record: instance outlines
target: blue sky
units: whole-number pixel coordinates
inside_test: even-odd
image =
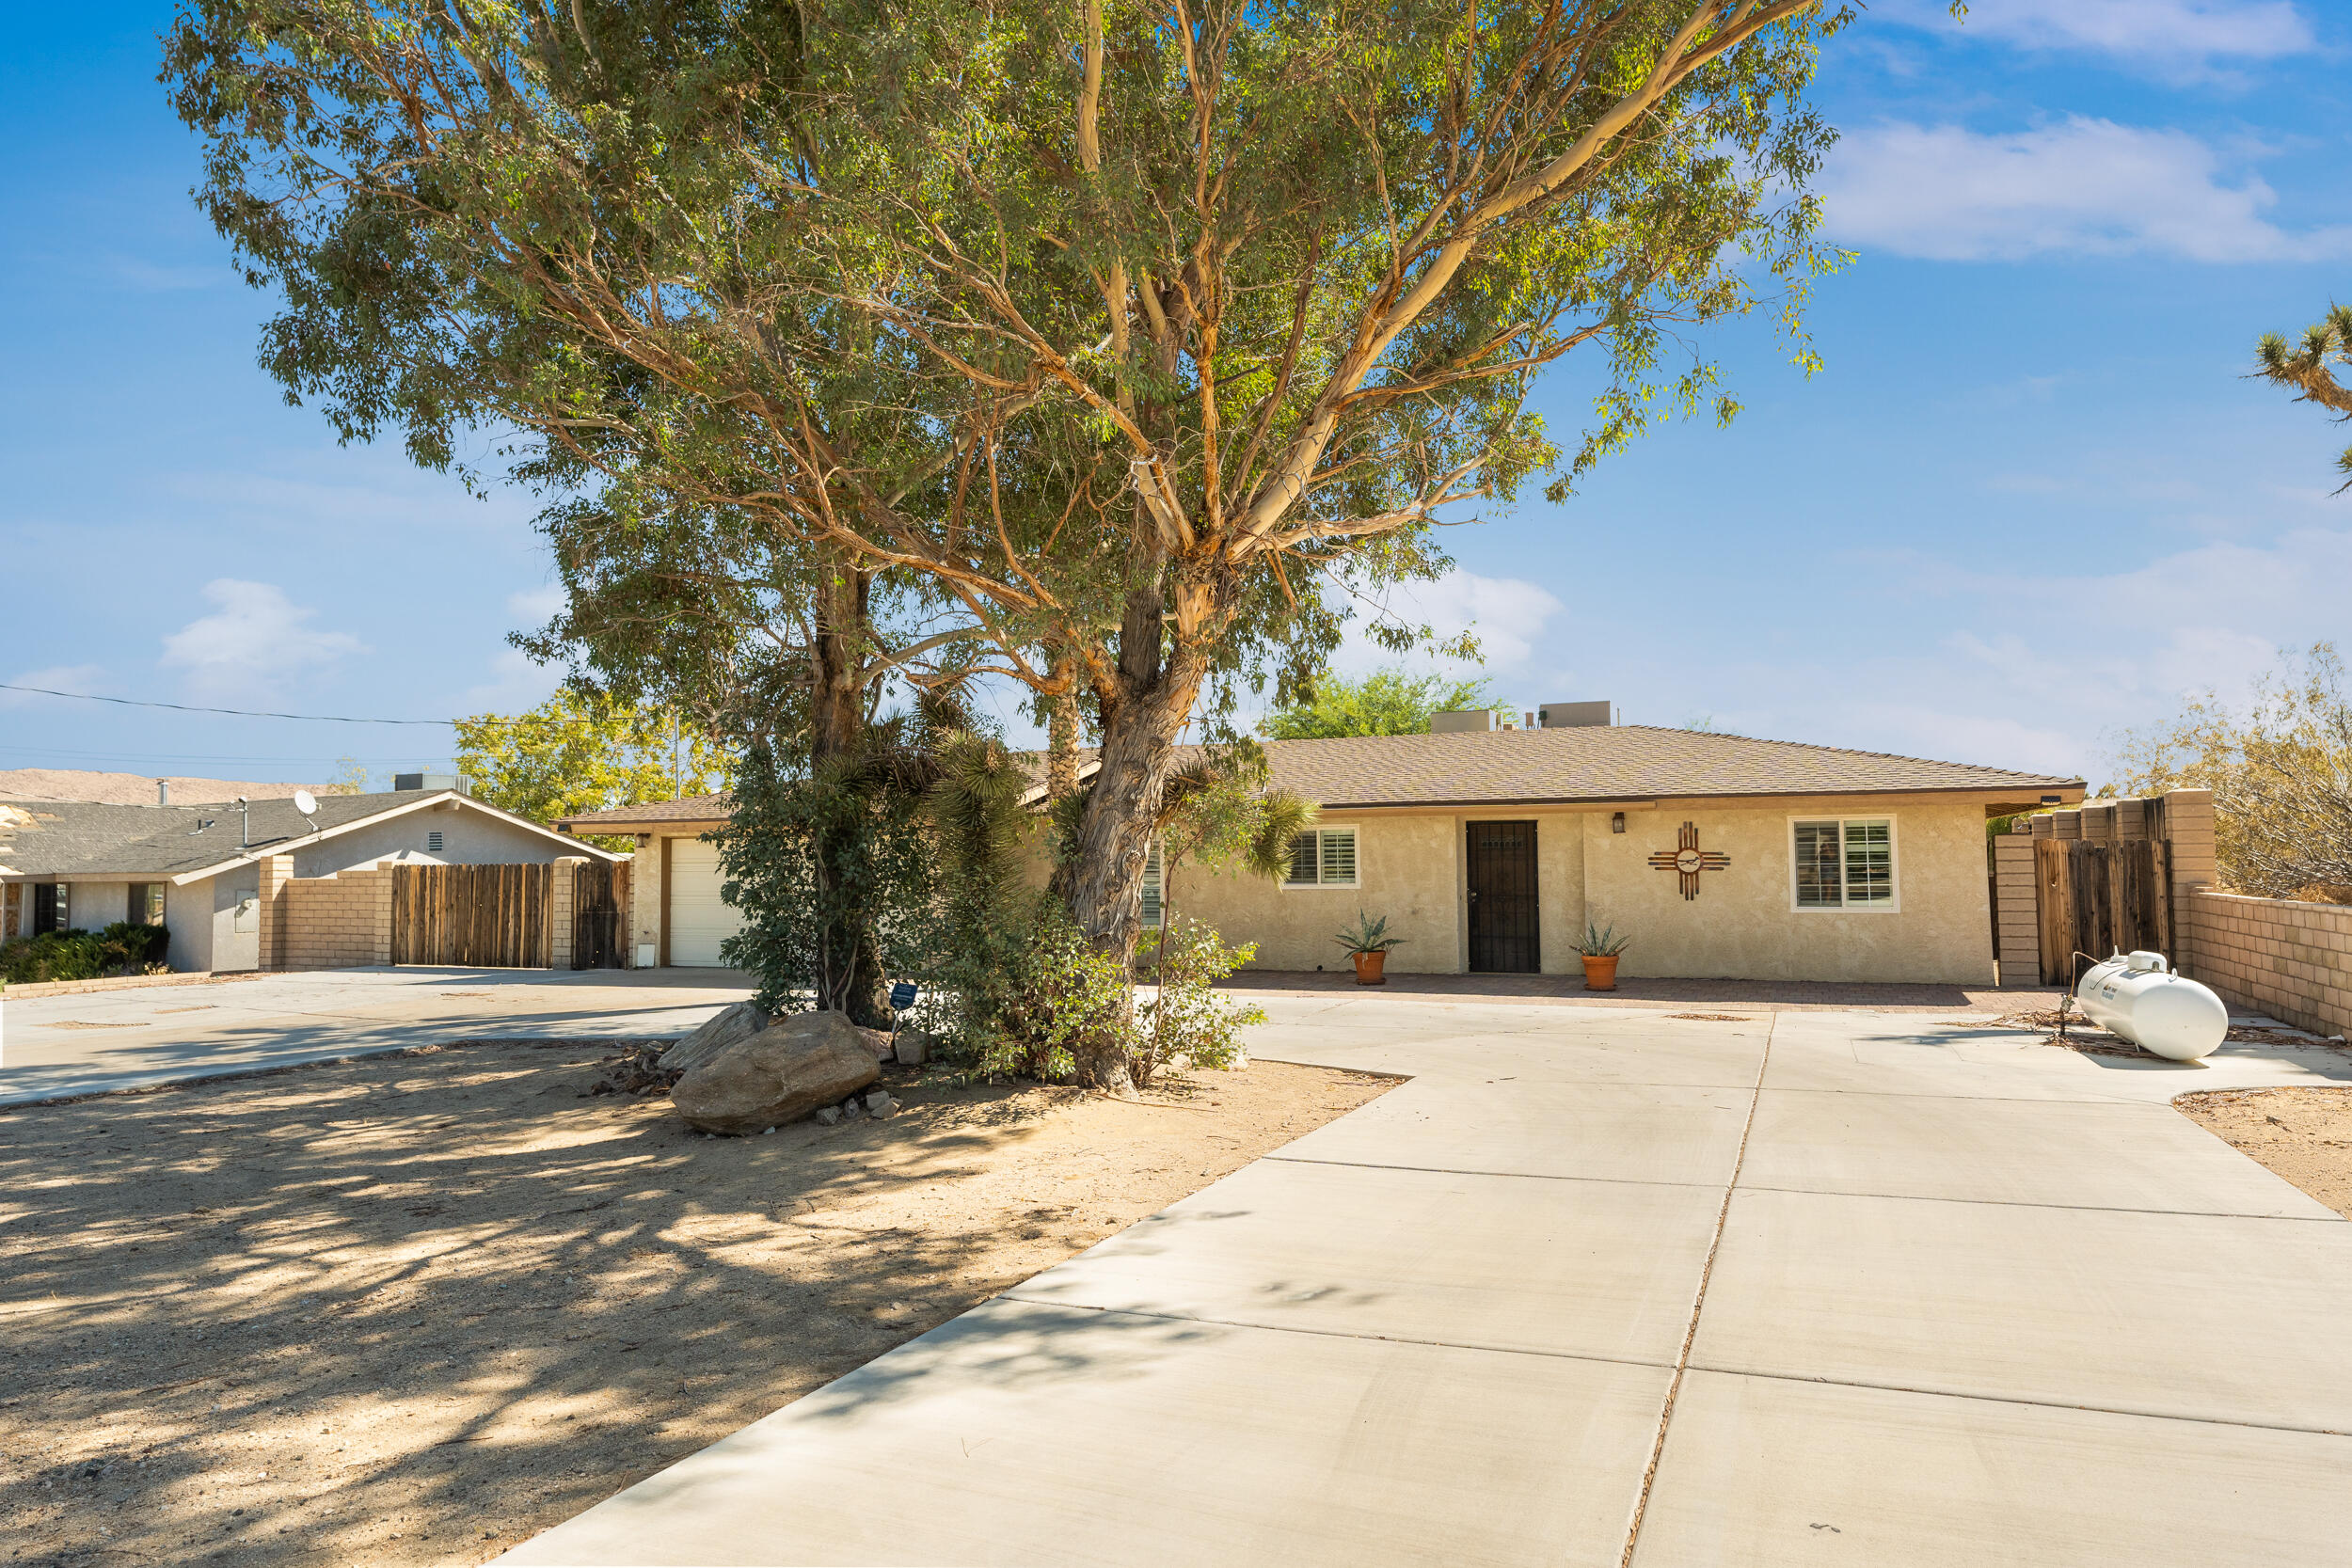
[[[1804,378],[1761,321],[1708,340],[1747,410],[1728,433],[1706,423],[1670,428],[1610,461],[1563,507],[1539,501],[1448,537],[1462,572],[1422,594],[1421,610],[1446,628],[1475,620],[1499,695],[1518,704],[1608,697],[1634,722],[1713,721],[1757,735],[2099,776],[2107,734],[2166,714],[2192,688],[2240,692],[2282,646],[2352,637],[2352,498],[2329,495],[2344,431],[2244,375],[2260,331],[2298,329],[2352,288],[2352,162],[2344,14],[2285,0],[1979,0],[1958,26],[1936,0],[1883,1],[1829,51],[1819,98],[1845,136],[1823,182],[1832,236],[1860,256],[1819,292],[1809,318],[1826,370]],[[420,719],[529,705],[553,684],[504,646],[504,633],[544,617],[549,574],[520,495],[477,500],[387,448],[339,448],[320,416],[285,405],[252,352],[268,302],[245,289],[188,199],[196,151],[152,79],[163,6],[90,6],[27,14],[0,67],[0,356],[1,554],[8,614],[0,679],[123,697]],[[317,781],[347,753],[380,770],[443,761],[446,731],[199,718],[0,693],[0,764]],[[1563,430],[1580,424],[1582,374],[1570,365],[1546,385],[1545,410]]]

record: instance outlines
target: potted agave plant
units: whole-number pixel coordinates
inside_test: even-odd
[[[1616,989],[1615,974],[1621,954],[1629,944],[1629,938],[1617,934],[1613,926],[1602,928],[1588,921],[1585,932],[1575,945],[1581,958],[1588,990],[1605,991]]]
[[[1384,916],[1375,921],[1359,909],[1358,928],[1339,933],[1334,940],[1351,956],[1359,985],[1380,985],[1385,983],[1384,966],[1387,952],[1406,939],[1387,936],[1388,919]]]

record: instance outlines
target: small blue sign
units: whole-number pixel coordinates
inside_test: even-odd
[[[912,982],[900,981],[893,984],[889,995],[890,1005],[894,1010],[901,1011],[913,1006],[917,997],[919,989]]]

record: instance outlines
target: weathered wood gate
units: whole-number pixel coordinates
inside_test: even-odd
[[[2034,844],[2042,979],[2044,984],[2072,986],[2083,968],[2116,952],[2147,949],[2172,954],[2169,844],[2151,839],[2089,841],[2036,838]]]
[[[543,863],[513,864],[398,865],[393,868],[390,955],[392,963],[467,967],[546,968],[550,959],[548,931],[554,866]]]
[[[572,968],[578,969],[618,968],[622,964],[621,893],[626,884],[626,870],[610,862],[589,861],[574,867]]]

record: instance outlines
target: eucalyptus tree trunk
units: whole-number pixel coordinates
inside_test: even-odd
[[[863,670],[869,641],[870,575],[834,562],[820,578],[815,595],[811,642],[810,777],[814,787],[848,786],[843,776],[856,766],[864,747],[866,721]],[[885,985],[870,911],[836,896],[826,896],[823,905],[834,911],[824,933],[818,1000],[821,1009],[841,1011],[860,1026],[888,1028],[891,1022],[883,993]],[[853,830],[819,828],[812,847],[818,888],[831,895],[839,885],[838,865],[862,849]]]
[[[1132,968],[1139,936],[1143,879],[1169,775],[1174,771],[1176,743],[1201,689],[1209,662],[1198,639],[1181,639],[1172,657],[1164,655],[1164,594],[1157,582],[1130,594],[1122,620],[1115,699],[1104,701],[1100,761],[1082,816],[1066,896],[1074,922],[1094,946]],[[1106,1047],[1081,1056],[1081,1072],[1104,1089],[1128,1097],[1136,1091],[1125,1056]]]

